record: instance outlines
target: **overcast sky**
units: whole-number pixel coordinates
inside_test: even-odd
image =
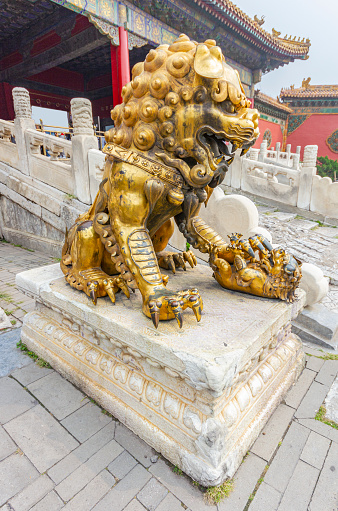
[[[311,84],[338,84],[338,0],[232,0],[237,6],[251,17],[257,14],[259,18],[265,14],[264,28],[271,33],[272,28],[282,32],[282,37],[286,34],[294,36],[309,37],[311,42],[308,61],[296,60],[263,76],[261,82],[255,86],[266,94],[276,97],[282,87],[288,87],[292,84],[299,88],[303,78],[311,77]]]

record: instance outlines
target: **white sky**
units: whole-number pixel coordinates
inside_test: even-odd
[[[289,87],[292,83],[297,87],[301,86],[302,78],[311,77],[311,84],[338,84],[338,0],[232,0],[237,6],[252,18],[256,13],[259,18],[265,14],[264,28],[271,33],[272,28],[282,32],[281,36],[290,35],[294,36],[309,37],[311,44],[309,52],[309,59],[305,61],[296,60],[263,76],[261,82],[255,87],[275,98],[279,94],[282,87]]]
[[[67,112],[59,110],[51,109],[40,107],[32,106],[32,116],[35,122],[38,124],[40,123],[40,119],[42,119],[45,125],[51,125],[63,127],[68,127],[68,123]],[[58,131],[60,130],[55,130]]]

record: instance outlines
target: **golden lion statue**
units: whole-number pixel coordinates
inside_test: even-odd
[[[221,50],[212,39],[199,44],[182,34],[173,44],[160,46],[149,51],[144,63],[135,64],[132,73],[132,81],[122,89],[123,103],[115,107],[111,114],[116,126],[107,133],[105,151],[107,156],[103,182],[93,204],[87,213],[80,216],[67,234],[62,254],[61,267],[70,286],[86,293],[96,305],[97,297],[108,295],[114,304],[116,292],[122,290],[129,298],[129,289],[139,289],[143,298],[143,311],[157,327],[159,320],[176,319],[182,327],[182,311],[190,307],[199,321],[201,317],[202,300],[197,289],[190,289],[175,293],[166,288],[168,277],[161,274],[160,267],[174,271],[179,267],[185,270],[185,262],[195,267],[196,259],[192,251],[177,253],[163,251],[174,231],[174,219],[189,243],[195,248],[210,255],[210,263],[217,281],[224,287],[266,297],[277,297],[291,301],[301,275],[297,261],[282,250],[274,250],[266,240],[258,236],[243,241],[238,233],[231,236],[229,245],[197,215],[202,204],[206,203],[214,188],[221,183],[237,149],[241,148],[244,155],[259,135],[257,110],[250,109],[238,73],[226,63]]]

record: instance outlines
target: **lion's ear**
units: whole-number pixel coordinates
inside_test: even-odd
[[[194,69],[197,74],[203,77],[208,78],[219,78],[223,76],[223,70],[222,53],[221,49],[217,46],[213,46],[209,47],[205,44],[199,44],[197,47],[195,56],[194,61]]]

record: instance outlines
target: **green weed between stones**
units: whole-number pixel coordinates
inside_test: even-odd
[[[13,301],[13,300],[11,296],[9,294],[5,293],[0,293],[0,299],[1,299],[7,302],[8,303],[14,302]]]
[[[64,195],[64,198],[67,200],[77,199],[77,196],[74,195],[70,193],[68,193]]]
[[[50,364],[44,360],[39,357],[38,356],[38,355],[28,349],[28,347],[20,340],[16,345],[18,349],[19,349],[28,356],[36,362],[40,367],[51,368]]]
[[[115,420],[118,420],[114,418],[111,413],[110,413],[106,410],[101,407],[95,400],[88,396],[86,396],[81,400],[87,399],[93,404],[97,406],[97,407],[101,409],[101,413]]]
[[[23,249],[30,252],[35,252],[35,250],[31,249],[28,248],[23,246],[20,244],[11,244],[15,247]]]
[[[264,478],[268,469],[270,465],[267,464],[264,469],[263,472],[257,482],[253,492],[250,495],[248,501],[244,509],[244,511],[247,511],[257,492],[259,487],[264,480]]]
[[[209,487],[204,494],[205,501],[209,504],[216,504],[228,497],[234,488],[234,479],[229,479],[219,486]]]
[[[326,353],[322,356],[317,355],[313,355],[309,353],[306,353],[306,355],[311,356],[309,357],[314,356],[315,358],[319,358],[325,360],[338,360],[338,354]]]
[[[338,430],[338,424],[332,421],[326,419],[326,408],[323,406],[321,406],[318,411],[315,417],[315,419],[324,423],[325,424]]]
[[[184,475],[183,474],[182,470],[179,467],[175,466],[173,468],[173,472],[180,476]]]

